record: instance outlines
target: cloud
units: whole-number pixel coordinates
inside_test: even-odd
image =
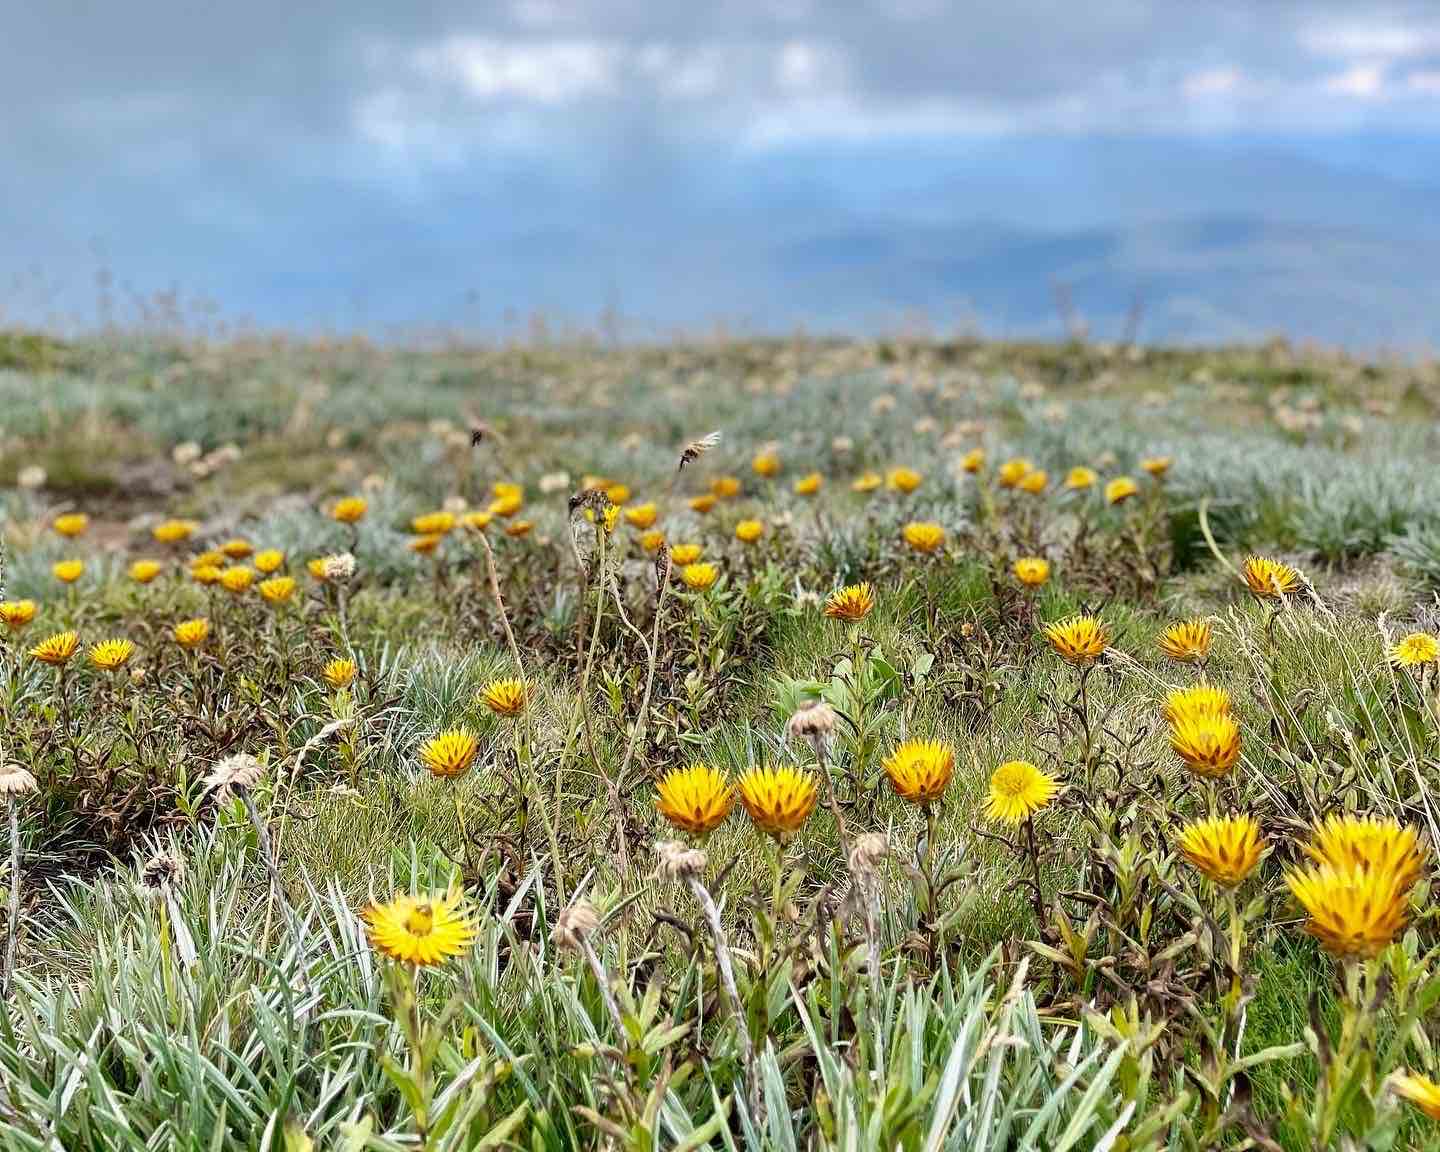
[[[1323,87],[1327,92],[1369,100],[1377,99],[1385,94],[1386,82],[1386,70],[1381,64],[1358,64],[1344,71],[1325,77]]]

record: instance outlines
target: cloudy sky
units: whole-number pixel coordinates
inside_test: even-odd
[[[0,310],[23,320],[94,317],[97,269],[113,272],[115,307],[165,289],[268,326],[464,325],[492,330],[534,310],[579,323],[609,306],[659,327],[726,319],[759,327],[965,306],[984,323],[1025,327],[1034,306],[987,300],[989,273],[972,264],[979,230],[1026,245],[1105,233],[1111,279],[1142,277],[1146,253],[1193,244],[1173,229],[1217,218],[1265,228],[1263,265],[1274,275],[1275,227],[1331,229],[1286,237],[1292,249],[1324,247],[1337,230],[1364,251],[1387,233],[1373,218],[1422,206],[1440,179],[1440,4],[1327,0],[1008,0],[1004,4],[927,1],[718,0],[703,6],[644,0],[516,0],[512,3],[364,0],[208,5],[186,0],[0,0],[6,33],[0,54]],[[1029,269],[1040,288],[1072,271],[1063,247]],[[1191,308],[1225,308],[1217,287],[1185,283]],[[827,268],[866,284],[826,288]],[[942,248],[952,256],[940,271],[923,260]]]

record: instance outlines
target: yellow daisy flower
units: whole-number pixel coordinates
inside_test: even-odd
[[[1053,648],[1064,660],[1078,667],[1084,667],[1094,663],[1104,652],[1109,643],[1110,638],[1107,626],[1099,617],[1088,615],[1073,615],[1047,625],[1044,629],[1044,635]]]
[[[904,525],[901,532],[903,540],[912,550],[924,554],[935,553],[945,542],[945,531],[938,523],[913,521]]]
[[[1322,948],[1337,958],[1367,958],[1380,954],[1403,930],[1408,919],[1412,882],[1392,869],[1338,869],[1328,864],[1314,864],[1290,870],[1285,877],[1288,888],[1308,917],[1304,930],[1318,940]]]
[[[1161,478],[1168,472],[1173,462],[1171,457],[1165,456],[1146,457],[1139,461],[1140,468],[1152,477]]]
[[[489,504],[488,509],[492,515],[505,519],[509,519],[521,511],[524,503],[523,496],[517,493],[513,493],[497,497]]]
[[[182,648],[193,649],[200,647],[208,638],[210,631],[210,624],[207,618],[201,617],[180,622],[173,628],[173,636],[175,640]]]
[[[498,716],[513,717],[523,712],[528,702],[524,683],[515,677],[491,680],[477,693],[477,699]]]
[[[694,543],[676,544],[671,551],[671,557],[673,562],[678,565],[683,566],[696,562],[702,554],[704,546]]]
[[[433,536],[443,536],[454,530],[456,518],[452,512],[442,510],[421,515],[413,518],[411,522],[411,530],[414,535],[422,537]]]
[[[871,471],[863,473],[852,482],[851,487],[852,491],[863,494],[872,492],[880,488],[885,482],[879,473]]]
[[[723,475],[714,477],[710,483],[710,494],[719,499],[729,499],[738,495],[742,487],[741,481],[737,477],[730,475]]]
[[[701,591],[709,589],[716,581],[719,574],[715,564],[701,562],[684,565],[681,570],[681,578],[686,587],[695,591]]]
[[[295,591],[296,585],[294,578],[287,576],[278,576],[265,580],[258,585],[258,590],[265,601],[272,604],[280,604],[289,600]]]
[[[712,493],[706,493],[690,498],[687,503],[691,510],[703,515],[711,511],[716,505],[718,498]]]
[[[1227,713],[1194,713],[1179,716],[1172,723],[1169,739],[1172,749],[1190,770],[1200,776],[1212,779],[1221,777],[1229,773],[1239,759],[1241,747],[1240,728]]]
[[[482,532],[491,524],[494,518],[492,513],[485,511],[474,510],[461,515],[460,524],[467,529],[474,532]]]
[[[221,574],[220,583],[225,589],[233,594],[241,594],[247,592],[253,584],[255,577],[255,571],[247,566],[239,565],[226,570]]]
[[[1426,1076],[1398,1071],[1391,1075],[1388,1082],[1389,1089],[1395,1095],[1405,1100],[1432,1120],[1440,1120],[1440,1085]]]
[[[1212,641],[1211,623],[1203,618],[1192,618],[1171,624],[1164,631],[1157,642],[1162,653],[1174,661],[1182,663],[1194,663],[1203,660],[1208,654]]]
[[[752,460],[751,466],[754,473],[759,476],[769,478],[776,476],[781,470],[781,462],[777,453],[768,451],[757,454]]]
[[[128,662],[134,653],[134,644],[128,639],[115,638],[97,643],[89,649],[88,659],[92,666],[103,671],[112,671],[120,668]]]
[[[1064,484],[1065,489],[1072,491],[1080,491],[1092,489],[1098,481],[1098,475],[1093,469],[1083,466],[1071,467],[1066,477]]]
[[[29,653],[31,657],[43,663],[53,666],[63,666],[73,657],[79,646],[78,634],[73,629],[51,635],[32,648]]]
[[[1411,668],[1435,663],[1440,660],[1440,642],[1432,633],[1416,631],[1405,636],[1389,649],[1388,656],[1390,663],[1397,667]]]
[[[913,492],[923,483],[923,476],[917,471],[907,467],[898,467],[890,469],[886,477],[886,484],[890,489],[908,494]]]
[[[191,578],[196,582],[204,586],[209,586],[219,583],[225,573],[219,566],[207,564],[197,564],[190,569]]]
[[[59,516],[53,521],[52,526],[55,532],[60,535],[69,538],[79,537],[85,533],[89,525],[89,520],[87,515],[83,513],[72,513]]]
[[[1168,691],[1162,704],[1162,715],[1171,724],[1177,723],[1181,718],[1193,716],[1228,715],[1231,709],[1231,702],[1228,690],[1203,680],[1192,685]]]
[[[253,545],[246,539],[237,537],[227,540],[220,545],[219,550],[225,556],[233,560],[246,558],[252,554],[254,550]]]
[[[1050,564],[1046,559],[1038,557],[1022,557],[1015,561],[1013,567],[1014,575],[1020,583],[1028,587],[1037,587],[1045,584],[1048,580],[1050,573]]]
[[[802,496],[813,496],[819,492],[823,484],[823,478],[819,472],[812,472],[802,477],[794,483],[794,489],[795,493]]]
[[[1298,592],[1303,584],[1298,569],[1268,557],[1257,555],[1250,555],[1245,558],[1242,567],[1242,573],[1249,590],[1258,597],[1264,599],[1275,599]]]
[[[829,618],[855,622],[863,619],[873,608],[875,601],[872,587],[867,581],[862,583],[843,587],[832,592],[825,602],[824,615]]]
[[[336,689],[343,689],[349,687],[354,681],[358,671],[356,663],[352,660],[344,658],[333,658],[322,669],[322,676],[329,685]]]
[[[1191,865],[1215,883],[1228,888],[1236,887],[1242,883],[1260,860],[1266,846],[1258,824],[1251,816],[1201,819],[1185,824],[1178,837],[1178,845],[1181,853]]]
[[[627,485],[620,483],[609,485],[605,490],[606,495],[612,504],[618,507],[626,504],[631,497],[631,490]]]
[[[152,536],[158,543],[169,544],[179,543],[189,539],[198,530],[198,525],[195,521],[183,519],[170,519],[155,525],[152,529]]]
[[[33,600],[24,599],[0,602],[0,620],[13,632],[18,632],[32,622],[37,612],[37,606]]]
[[[968,451],[960,459],[961,468],[967,473],[974,474],[982,470],[986,460],[986,454],[983,449],[976,448]]]
[[[1109,505],[1117,505],[1137,494],[1138,486],[1132,477],[1126,476],[1119,476],[1106,483],[1104,490],[1104,498]]]
[[[663,531],[657,530],[652,530],[641,534],[640,543],[643,550],[648,553],[656,553],[665,542],[665,535]]]
[[[1016,486],[1020,490],[1030,494],[1042,494],[1046,489],[1048,482],[1048,474],[1045,470],[1035,469],[1022,476]]]
[[[441,534],[428,534],[413,537],[409,540],[407,546],[409,550],[418,555],[431,555],[437,551],[444,539]]]
[[[140,584],[149,584],[159,575],[163,567],[160,562],[148,559],[140,559],[135,561],[129,566],[128,573],[131,579]]]
[[[1054,778],[1029,761],[1013,760],[1002,764],[992,773],[986,810],[987,818],[998,822],[1019,825],[1047,806],[1058,792],[1058,784]]]
[[[478,740],[467,727],[457,726],[443,731],[426,742],[419,751],[420,759],[433,775],[443,778],[452,778],[460,776],[470,768],[478,752]]]
[[[529,535],[533,528],[533,523],[526,519],[516,519],[508,523],[504,530],[507,537],[518,539]]]
[[[908,802],[921,805],[928,805],[941,797],[953,776],[954,766],[954,752],[950,745],[939,741],[913,739],[900,743],[883,763],[883,767],[896,794]]]
[[[725,774],[701,762],[668,772],[657,784],[656,807],[659,813],[674,826],[695,835],[706,835],[725,821],[735,801],[735,791]]]
[[[57,561],[52,567],[52,575],[62,583],[70,584],[80,579],[84,572],[85,566],[83,561],[75,559]]]
[[[658,514],[656,504],[647,502],[625,509],[624,514],[627,523],[631,526],[642,530],[651,528],[656,521]]]
[[[795,834],[809,817],[817,802],[817,784],[812,774],[788,765],[778,767],[764,766],[751,768],[740,777],[738,783],[740,800],[758,829],[782,841]]]
[[[338,500],[332,507],[330,514],[332,519],[339,523],[350,524],[355,524],[363,520],[368,511],[368,502],[364,497],[352,496]]]
[[[764,535],[766,528],[763,522],[758,520],[740,520],[735,527],[735,537],[743,543],[755,543]]]
[[[478,931],[465,907],[461,893],[453,891],[445,894],[436,893],[422,899],[398,893],[389,903],[371,903],[362,913],[371,947],[392,959],[418,967],[438,965],[469,950]]]
[[[1425,853],[1419,846],[1416,829],[1388,818],[1335,814],[1313,827],[1309,842],[1301,846],[1303,851],[1313,862],[1343,870],[1388,870],[1395,873],[1400,883],[1409,886],[1418,881],[1424,869]]]
[[[254,567],[263,575],[271,575],[280,569],[285,564],[285,555],[283,551],[272,549],[268,549],[255,553],[252,562]]]

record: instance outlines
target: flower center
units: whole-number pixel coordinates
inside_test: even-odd
[[[425,903],[416,906],[406,917],[405,926],[408,932],[416,936],[427,936],[432,932],[434,924],[434,915],[432,905]]]

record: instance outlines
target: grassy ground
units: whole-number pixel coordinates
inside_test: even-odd
[[[787,343],[666,348],[403,348],[270,342],[209,346],[131,337],[67,344],[15,333],[0,340],[6,601],[35,600],[36,619],[10,631],[4,660],[5,753],[36,785],[18,796],[21,928],[0,1041],[0,1147],[864,1147],[949,1148],[1438,1146],[1431,1123],[1390,1090],[1392,1072],[1431,1067],[1436,981],[1428,873],[1397,897],[1409,926],[1388,952],[1348,964],[1317,947],[1284,883],[1314,822],[1339,811],[1372,814],[1435,839],[1436,669],[1392,667],[1386,651],[1403,633],[1433,633],[1440,563],[1435,366],[1361,363],[1283,348],[1180,350],[994,345]],[[656,876],[656,840],[686,839],[655,810],[656,782],[699,761],[736,780],[758,764],[782,765],[817,786],[813,813],[781,844],[762,835],[741,804],[705,840],[701,881],[721,904],[713,926],[683,864]],[[371,948],[358,912],[370,901],[455,887],[478,933],[459,957],[418,974]],[[1161,698],[1202,676],[1228,689],[1242,751],[1212,784],[1173,752]],[[1177,851],[1181,826],[1211,810],[1256,818],[1269,848],[1235,905]],[[986,809],[995,768],[1028,760],[1062,786],[1028,826],[1009,827]],[[942,799],[927,807],[898,795],[885,762],[909,738],[939,741],[950,756]],[[1108,651],[1089,668],[1062,661],[1042,627],[1084,611],[1104,621]],[[1251,551],[1275,556],[1302,574],[1292,594],[1268,601],[1249,592],[1238,568]],[[1169,623],[1202,617],[1212,639],[1202,672],[1167,658],[1156,644]],[[452,779],[425,770],[425,743],[451,727],[474,736],[474,758]],[[196,555],[232,542],[218,569],[253,569],[266,549],[284,554],[243,589],[196,579]],[[821,749],[786,733],[790,718],[818,697],[840,717]],[[875,606],[853,625],[825,617],[826,596],[865,581]],[[484,687],[519,673],[527,698],[518,718],[485,707]],[[700,591],[665,556],[696,543],[719,578]],[[61,669],[28,654],[43,638],[73,628],[81,646]],[[98,671],[88,648],[112,636],[136,645],[123,668]],[[861,831],[885,837],[879,869],[847,855]],[[919,553],[901,531],[917,521],[943,529],[944,545]],[[308,562],[351,552],[354,576],[316,578]],[[211,623],[202,646],[182,649],[171,630],[193,616]],[[253,756],[259,779],[226,790],[215,774]],[[413,520],[444,508],[456,523],[429,543]],[[1012,568],[1025,555],[1047,560],[1048,577],[1026,588]],[[720,444],[676,470],[683,445],[717,428]],[[1020,457],[1036,491],[1004,485],[1002,463]],[[337,499],[366,499],[357,525],[333,518]],[[193,520],[187,540],[157,541],[158,524]],[[522,486],[519,508],[495,508],[496,483]],[[327,682],[331,659],[355,661],[354,683]],[[163,568],[142,584],[129,565],[152,556]],[[1106,483],[1129,476],[1136,494],[1112,502]],[[737,1017],[718,956],[732,953]],[[666,546],[646,549],[644,506]],[[1094,469],[1093,487],[1065,483],[1074,467]]]

